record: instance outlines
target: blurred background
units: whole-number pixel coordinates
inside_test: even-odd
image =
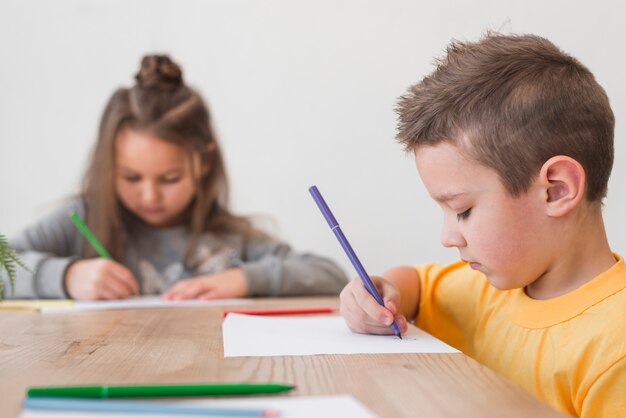
[[[433,58],[441,56],[450,39],[477,40],[485,30],[536,34],[546,37],[589,67],[608,94],[616,117],[616,157],[604,213],[612,250],[626,254],[626,237],[623,217],[626,212],[626,148],[624,141],[626,114],[626,84],[623,79],[626,60],[624,52],[626,3],[616,1],[473,1],[263,0],[131,1],[57,0],[2,0],[0,10],[0,232],[11,236],[77,192],[96,136],[98,122],[105,103],[116,87],[131,85],[141,57],[148,53],[167,53],[182,66],[186,82],[200,91],[209,105],[226,160],[232,188],[232,208],[240,214],[258,216],[269,230],[301,251],[312,251],[336,259],[352,277],[356,275],[307,191],[309,185],[317,184],[368,271],[374,275],[393,265],[432,261],[453,261],[458,251],[441,247],[439,240],[441,213],[420,183],[413,161],[394,140],[396,119],[393,109],[399,95],[433,69]]]

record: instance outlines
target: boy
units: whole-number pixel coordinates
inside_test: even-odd
[[[436,70],[408,91],[399,101],[399,142],[414,153],[417,169],[426,189],[443,210],[442,245],[459,249],[461,261],[443,267],[435,264],[395,268],[374,279],[385,301],[386,309],[378,305],[356,278],[341,292],[341,309],[348,326],[355,332],[386,334],[393,319],[404,333],[409,320],[530,391],[557,408],[574,415],[586,417],[608,417],[626,414],[626,330],[626,267],[621,256],[612,253],[607,242],[601,211],[613,160],[614,118],[606,95],[587,68],[543,38],[535,36],[507,36],[490,33],[477,43],[452,42]]]

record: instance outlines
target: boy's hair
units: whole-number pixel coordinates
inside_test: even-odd
[[[213,130],[208,109],[200,95],[184,83],[181,68],[166,55],[148,55],[142,59],[139,71],[135,76],[136,84],[130,88],[120,88],[110,97],[101,118],[97,141],[83,186],[82,195],[87,208],[86,219],[89,226],[116,258],[123,254],[125,241],[133,234],[128,230],[138,223],[137,219],[121,205],[115,190],[115,140],[123,129],[131,129],[150,133],[164,140],[181,146],[192,160],[197,159],[208,171],[193,172],[196,184],[196,194],[187,212],[187,224],[192,233],[184,262],[192,269],[194,262],[191,257],[203,231],[210,230],[218,234],[238,233],[246,237],[256,236],[257,232],[248,219],[234,215],[228,209],[228,183],[224,161]],[[86,257],[95,255],[91,246],[85,244],[83,253]]]
[[[472,158],[496,171],[510,195],[517,196],[526,192],[542,166],[550,158],[557,155],[570,156],[582,165],[586,174],[586,197],[589,202],[600,201],[605,197],[613,160],[614,117],[605,91],[595,80],[591,72],[576,59],[564,53],[548,40],[534,35],[511,36],[488,33],[479,41],[475,43],[454,41],[447,47],[447,55],[437,62],[437,68],[400,98],[396,110],[399,116],[397,140],[408,150],[447,141],[458,146]]]

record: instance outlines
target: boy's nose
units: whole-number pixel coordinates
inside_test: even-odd
[[[456,247],[466,247],[466,242],[463,236],[457,228],[448,222],[444,221],[441,234],[440,240],[443,246],[447,248]]]

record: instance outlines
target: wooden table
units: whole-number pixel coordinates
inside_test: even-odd
[[[463,354],[381,354],[224,358],[221,327],[223,306],[196,308],[145,309],[46,314],[29,311],[0,311],[0,417],[14,417],[19,414],[21,401],[28,386],[43,385],[162,383],[194,383],[218,381],[241,381],[250,382],[275,381],[295,384],[298,388],[286,396],[350,394],[381,417],[517,417],[562,416],[532,396]],[[265,308],[299,306],[338,306],[337,298],[308,298],[258,299],[244,308]]]

